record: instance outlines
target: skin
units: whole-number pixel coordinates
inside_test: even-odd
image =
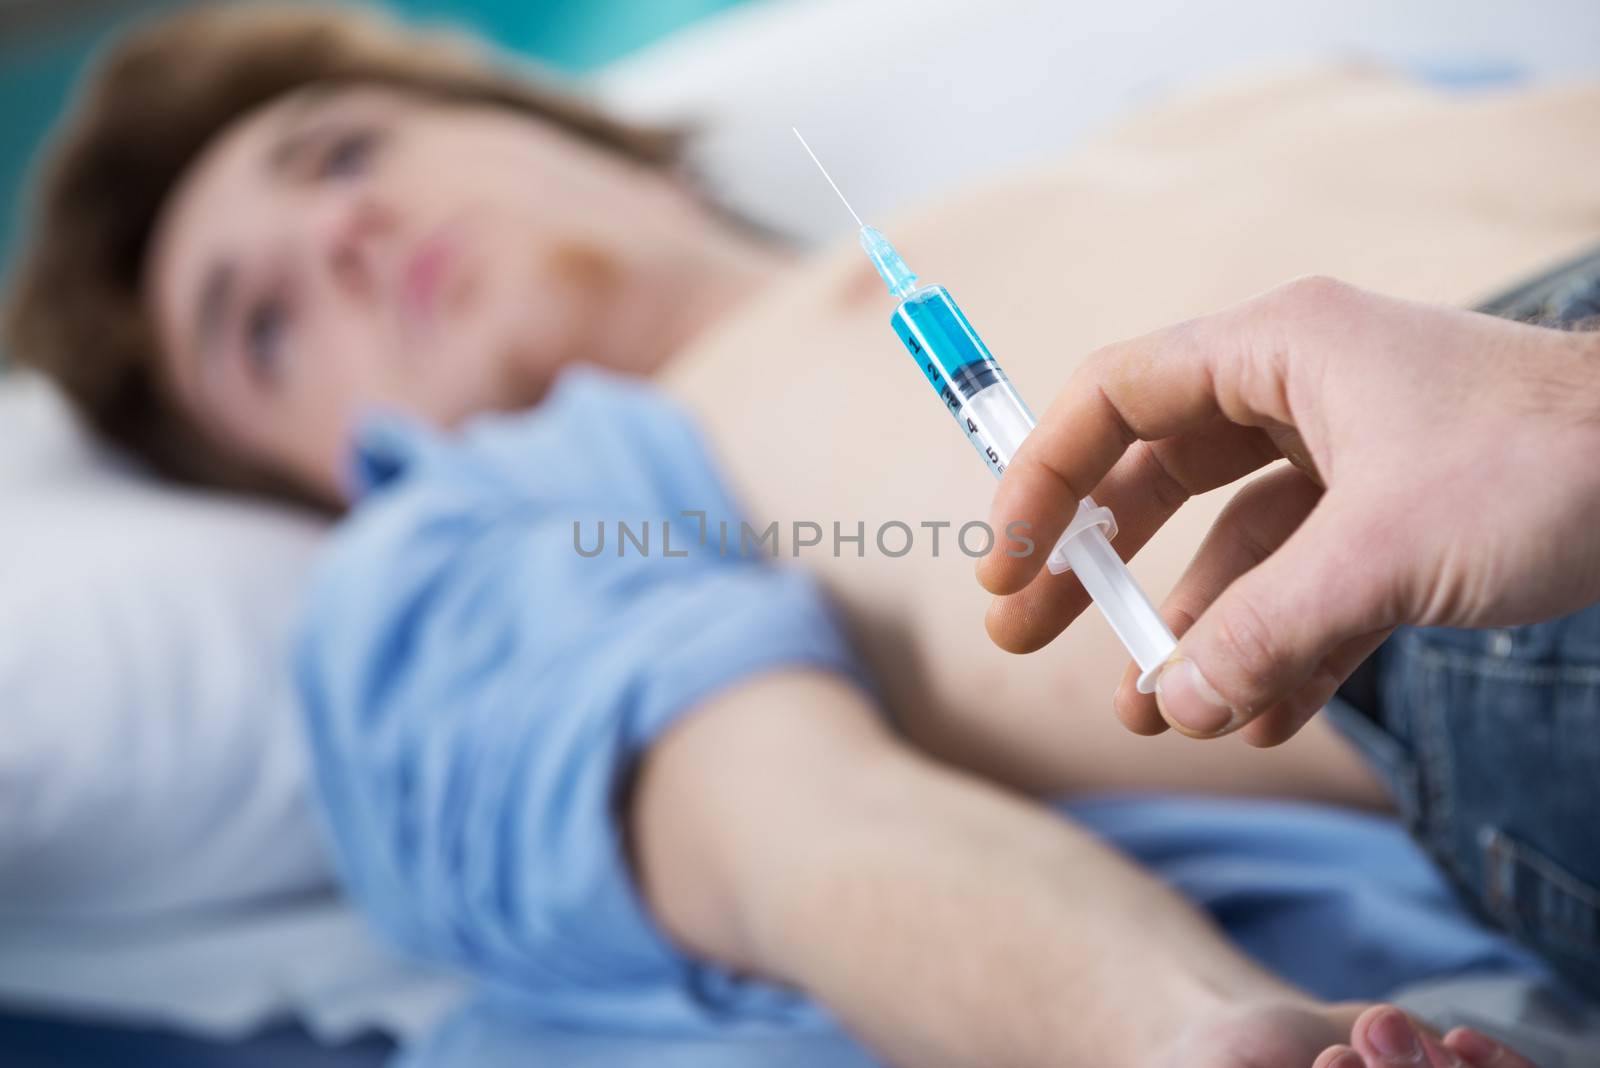
[[[963,556],[907,557],[905,569],[848,557],[809,560],[835,592],[912,748],[882,728],[880,709],[836,680],[797,673],[738,687],[700,709],[645,757],[628,815],[644,895],[665,929],[692,953],[807,988],[895,1062],[919,1064],[1053,1063],[1303,1065],[1342,1039],[1360,1045],[1359,1006],[1320,1006],[1241,959],[1202,916],[1126,862],[1017,794],[1119,786],[1227,790],[1383,807],[1377,784],[1330,732],[1311,730],[1273,754],[1219,745],[1199,759],[1159,739],[1143,745],[1085,715],[1063,730],[1063,704],[1103,705],[1123,658],[1093,632],[1052,658],[1012,659],[974,638],[983,606]],[[653,375],[699,417],[754,519],[980,516],[989,491],[975,462],[900,373],[859,391],[827,390],[829,381],[910,369],[858,355],[884,346],[885,305],[872,280],[844,252],[786,272],[782,256],[725,228],[672,181],[586,149],[525,118],[355,89],[270,105],[221,136],[177,190],[162,220],[146,277],[169,389],[220,444],[336,496],[349,428],[366,407],[394,407],[447,427],[474,412],[527,407],[562,364],[577,359]],[[1007,296],[1002,281],[1020,265],[991,242],[956,237],[1071,195],[1071,176],[1052,175],[905,223],[907,254],[968,265],[959,289],[1015,325],[1004,359],[1019,385],[1059,378],[1060,319]],[[210,264],[232,261],[245,285],[216,346],[199,345],[194,331]],[[398,281],[441,227],[455,244],[436,295],[417,306]],[[327,123],[345,131],[289,175],[267,165],[286,136]],[[780,335],[801,355],[780,377],[750,357]],[[803,433],[814,425],[873,428],[867,440]],[[1177,573],[1187,549],[1143,562],[1149,586],[1152,566]],[[352,148],[350,126],[382,129],[377,145]],[[289,314],[260,312],[280,287],[293,295]],[[942,461],[906,468],[903,449]],[[928,946],[965,968],[933,968]],[[996,985],[984,962],[1005,963],[1006,983]]]

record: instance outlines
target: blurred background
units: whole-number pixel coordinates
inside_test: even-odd
[[[508,52],[594,87],[619,106],[640,115],[711,121],[712,130],[700,148],[719,177],[737,160],[731,198],[759,216],[809,238],[833,233],[812,175],[796,165],[786,127],[798,122],[868,213],[956,187],[984,173],[1057,153],[1122,112],[1184,85],[1237,72],[1314,60],[1361,58],[1387,63],[1430,81],[1465,88],[1533,78],[1568,78],[1600,71],[1600,15],[1593,0],[1527,0],[1515,4],[1445,0],[1122,0],[1115,4],[1051,0],[804,0],[386,0],[381,4],[409,20],[450,23],[476,29]],[[122,24],[180,6],[178,0],[0,0],[0,255],[15,244],[30,160],[90,54]]]
[[[0,99],[5,105],[0,129],[0,200],[7,208],[0,229],[0,247],[8,247],[15,228],[18,199],[29,157],[58,113],[86,59],[103,40],[124,22],[183,6],[178,0],[0,0]],[[580,75],[741,0],[587,0],[394,0],[383,5],[411,19],[447,20],[475,28],[507,48],[538,59],[563,72]]]

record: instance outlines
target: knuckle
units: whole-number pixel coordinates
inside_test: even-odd
[[[1113,395],[1114,386],[1124,369],[1131,351],[1126,343],[1113,343],[1093,351],[1057,395],[1057,403],[1070,398],[1087,398],[1098,408],[1108,427],[1117,434],[1123,448],[1140,439]]]
[[[1348,309],[1351,304],[1359,300],[1361,292],[1357,287],[1329,276],[1313,274],[1299,277],[1280,286],[1268,293],[1268,300],[1274,307],[1297,315],[1320,316],[1331,312],[1338,313]]]
[[[1197,620],[1199,612],[1204,611],[1204,604],[1195,606],[1195,610],[1191,612],[1181,604],[1169,604],[1163,608],[1161,614],[1175,635],[1181,637],[1191,629]]]
[[[1075,486],[1070,475],[1051,455],[1041,455],[1042,447],[1027,453],[1020,451],[1007,468],[1006,474],[1028,488],[1029,499],[1039,507],[1040,512],[1059,514],[1063,530],[1079,500],[1091,494],[1093,486]],[[1008,559],[1021,559],[1017,557],[1004,557]],[[1024,441],[1023,450],[1028,447]]]
[[[1261,534],[1258,528],[1261,510],[1270,490],[1257,483],[1247,487],[1225,506],[1214,524],[1215,536],[1224,539],[1240,555],[1248,569],[1259,565],[1271,556],[1275,548]]]
[[[1120,446],[1125,449],[1139,440],[1139,436],[1114,398],[1108,390],[1106,384],[1102,382],[1096,385],[1096,398],[1104,413],[1109,426],[1116,433]]]
[[[1093,348],[1081,362],[1078,375],[1086,378],[1090,381],[1099,381],[1105,369],[1118,361],[1126,346],[1121,342],[1112,342]]]
[[[1191,495],[1184,483],[1174,474],[1162,455],[1159,443],[1145,444],[1139,450],[1138,463],[1144,476],[1151,497],[1163,514],[1174,512],[1186,502]]]

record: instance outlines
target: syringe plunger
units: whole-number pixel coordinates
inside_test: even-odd
[[[1153,693],[1156,674],[1177,646],[1174,636],[1108,540],[1106,532],[1094,521],[1081,526],[1076,520],[1047,557],[1047,567],[1053,575],[1072,570],[1141,671],[1136,687],[1140,693]],[[1094,503],[1087,497],[1080,507],[1080,518]],[[1109,517],[1110,513],[1104,508],[1093,508]]]

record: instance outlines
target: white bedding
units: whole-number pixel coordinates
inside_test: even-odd
[[[0,604],[0,898],[0,921],[69,916],[136,916],[226,905],[326,885],[330,875],[308,818],[306,767],[283,658],[296,589],[317,542],[321,525],[284,510],[150,485],[83,438],[54,392],[38,381],[12,376],[0,382],[0,424],[9,440],[0,467],[0,558],[6,565]]]

